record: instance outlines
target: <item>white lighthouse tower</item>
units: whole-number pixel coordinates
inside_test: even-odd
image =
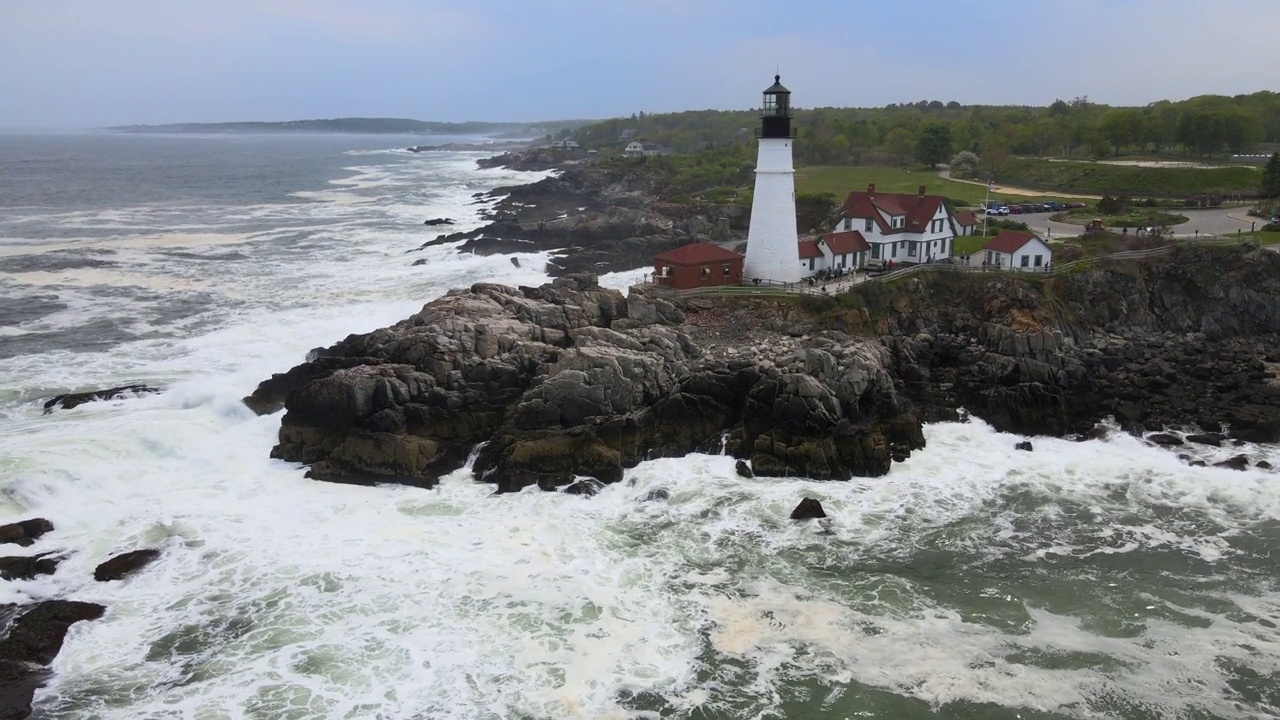
[[[755,185],[744,265],[744,279],[792,283],[801,281],[795,198],[792,147],[795,135],[791,125],[790,91],[780,84],[780,76],[775,75],[775,83],[764,91]]]

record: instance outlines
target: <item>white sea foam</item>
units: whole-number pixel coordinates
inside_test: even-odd
[[[1220,689],[1233,658],[1262,673],[1279,671],[1277,637],[1261,620],[1280,621],[1280,595],[1266,587],[1197,590],[1189,577],[1139,593],[1104,561],[1142,556],[1157,562],[1196,562],[1206,574],[1241,557],[1241,537],[1280,518],[1280,484],[1273,473],[1189,467],[1174,454],[1123,435],[1085,444],[1037,438],[1031,454],[981,422],[927,427],[928,446],[882,478],[839,483],[739,478],[731,457],[703,455],[646,462],[592,499],[531,491],[499,497],[460,470],[433,489],[341,486],[306,480],[301,468],[268,459],[280,416],[255,417],[239,401],[259,380],[292,366],[314,347],[397,321],[448,289],[484,280],[533,285],[544,279],[545,253],[482,257],[439,246],[405,254],[438,232],[418,225],[425,217],[452,217],[462,231],[480,224],[470,193],[521,178],[502,171],[466,172],[470,160],[414,158],[336,193],[384,192],[371,203],[311,203],[242,211],[294,222],[241,243],[248,260],[209,261],[142,252],[127,273],[152,278],[157,293],[188,277],[220,299],[203,312],[211,328],[173,332],[93,354],[63,351],[0,358],[0,519],[44,515],[59,527],[30,550],[71,552],[55,576],[0,585],[0,603],[70,596],[108,605],[106,618],[74,626],[40,702],[50,718],[157,718],[161,717],[628,718],[624,690],[660,697],[663,716],[751,717],[780,705],[794,681],[880,688],[936,704],[962,699],[1087,716],[1115,695],[1173,717],[1193,705],[1229,718],[1250,716]],[[133,382],[163,383],[167,393],[43,415],[38,401],[60,391]],[[38,321],[50,329],[94,309],[140,316],[169,297],[95,296],[88,281],[58,288],[72,309]],[[163,547],[162,560],[124,583],[92,583],[92,567],[116,551]],[[830,517],[818,523],[792,523],[786,516],[803,495],[820,498]],[[1279,462],[1275,447],[1229,449]],[[636,272],[602,277],[608,286],[626,287]],[[1080,567],[1097,568],[1096,582],[1070,579]],[[669,491],[668,503],[641,500],[657,487]],[[1090,597],[1041,589],[1054,582]],[[956,588],[940,586],[943,577],[970,581]]]

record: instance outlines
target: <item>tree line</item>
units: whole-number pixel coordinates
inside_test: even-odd
[[[949,161],[959,152],[971,152],[982,158],[984,168],[998,168],[1003,160],[1013,155],[1092,159],[1129,153],[1202,157],[1251,152],[1264,144],[1280,144],[1280,93],[1266,91],[1231,97],[1210,94],[1179,101],[1161,101],[1142,107],[1115,107],[1094,103],[1086,97],[1055,101],[1046,107],[962,105],[957,102],[926,101],[875,108],[825,108],[797,109],[794,116],[798,132],[794,150],[797,163],[814,165],[920,163],[931,166]],[[758,111],[703,111],[657,114],[640,113],[584,126],[573,134],[587,149],[621,149],[632,138],[661,145],[679,153],[749,143],[758,124]]]

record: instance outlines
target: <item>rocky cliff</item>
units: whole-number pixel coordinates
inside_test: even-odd
[[[286,408],[274,457],[309,464],[311,477],[350,482],[392,481],[426,486],[462,466],[476,447],[475,476],[506,492],[534,484],[548,490],[585,478],[614,483],[626,469],[647,458],[725,450],[749,461],[756,475],[835,479],[881,475],[924,443],[920,422],[900,397],[886,368],[892,353],[881,344],[836,333],[740,337],[743,353],[708,353],[683,330],[684,311],[661,298],[600,288],[592,275],[570,275],[538,288],[481,284],[447,294],[395,326],[346,339],[291,370],[263,382],[246,402],[260,413]]]
[[[555,176],[531,184],[499,188],[478,198],[498,200],[484,212],[488,225],[473,231],[439,235],[421,246],[460,243],[458,249],[483,255],[535,251],[557,251],[547,268],[552,276],[581,272],[599,273],[630,270],[651,264],[651,256],[693,242],[730,242],[744,239],[750,209],[739,205],[709,205],[661,202],[665,172],[642,163],[619,165],[568,159],[545,148],[483,160],[480,165],[559,171]]]
[[[1061,278],[1011,274],[923,276],[888,285],[866,284],[858,295],[865,307],[821,307],[822,326],[851,333],[878,335],[891,356],[890,370],[925,421],[953,418],[961,406],[1003,430],[1020,433],[1062,435],[1087,431],[1097,421],[1111,415],[1132,430],[1195,425],[1217,433],[1224,427],[1238,439],[1280,443],[1280,254],[1255,247],[1186,247],[1161,258],[1102,266]]]

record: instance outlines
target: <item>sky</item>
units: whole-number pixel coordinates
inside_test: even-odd
[[[673,0],[0,0],[0,127],[97,127],[105,125],[349,117],[405,117],[426,120],[526,121],[612,117],[645,111],[755,108],[777,69],[799,107],[872,106],[932,99],[965,103],[1040,105],[1084,95],[1098,103],[1134,105],[1204,94],[1239,94],[1280,87],[1280,0]]]

